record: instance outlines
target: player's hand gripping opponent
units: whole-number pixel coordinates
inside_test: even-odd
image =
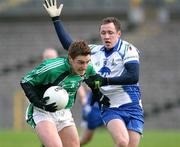
[[[89,78],[84,80],[84,81],[92,90],[95,89],[99,89],[99,87],[110,84],[108,82],[108,78],[104,78],[102,77],[98,74],[91,76],[89,76]]]
[[[94,105],[95,102],[98,102],[100,109],[102,105],[103,106],[109,107],[110,105],[110,99],[106,96],[102,94],[99,90],[100,89],[93,89],[92,92],[92,99],[90,104],[91,106]]]
[[[45,0],[43,6],[46,10],[47,12],[50,16],[51,17],[55,17],[60,16],[63,6],[63,4],[60,4],[59,8],[58,6],[57,8],[57,1],[55,0]]]

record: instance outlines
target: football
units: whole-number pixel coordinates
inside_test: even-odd
[[[44,97],[49,97],[49,101],[48,99],[47,104],[50,104],[55,102],[57,106],[57,110],[59,110],[64,109],[67,105],[69,100],[69,96],[66,90],[59,86],[52,86],[48,88],[45,92],[43,96]]]

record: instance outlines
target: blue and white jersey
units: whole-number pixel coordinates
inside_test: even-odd
[[[138,63],[139,65],[139,53],[136,47],[129,43],[120,39],[119,39],[118,43],[115,46],[112,51],[108,52],[106,51],[105,53],[105,49],[104,46],[100,45],[88,45],[90,46],[92,55],[91,56],[91,61],[95,70],[99,74],[103,77],[112,77],[121,76],[121,75],[125,69],[124,64],[127,63]],[[125,104],[134,103],[140,103],[140,93],[139,84],[135,84],[131,85],[115,85],[101,86],[100,91],[110,99],[110,107],[118,107]]]

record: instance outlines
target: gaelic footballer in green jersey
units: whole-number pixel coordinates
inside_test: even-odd
[[[20,83],[27,97],[31,103],[28,107],[26,113],[26,120],[29,125],[34,128],[41,141],[44,146],[53,147],[64,147],[62,146],[71,147],[80,147],[78,132],[76,128],[74,120],[71,113],[70,109],[73,105],[75,100],[77,90],[81,83],[84,78],[88,78],[91,74],[92,75],[96,74],[91,65],[89,64],[90,60],[90,49],[87,44],[83,41],[77,41],[73,43],[69,46],[68,56],[65,58],[57,58],[46,60],[40,65],[36,67],[33,71],[29,72],[25,77],[23,77]],[[48,104],[47,106],[46,102],[49,98],[43,98],[43,95],[46,89],[51,86],[56,86],[54,85],[58,85],[64,88],[68,92],[69,96],[69,100],[66,109],[58,110],[57,109],[56,103]]]
[[[25,77],[23,77],[20,83],[27,97],[32,104],[37,107],[43,109],[47,111],[53,112],[56,111],[56,104],[52,104],[46,105],[46,99],[43,99],[43,95],[46,89],[52,86],[58,85],[64,88],[69,94],[69,101],[67,107],[67,108],[71,108],[74,102],[77,90],[79,87],[82,80],[89,77],[89,75],[93,75],[96,74],[92,67],[93,66],[89,64],[90,60],[90,49],[87,44],[83,41],[77,41],[72,44],[69,49],[68,53],[68,57],[64,58],[58,58],[46,60],[40,65],[36,67],[33,71],[29,72]]]

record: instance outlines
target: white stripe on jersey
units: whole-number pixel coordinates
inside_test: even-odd
[[[47,71],[62,65],[64,65],[64,61],[58,61],[48,64],[40,69],[36,71],[36,74],[40,74],[39,75]]]
[[[48,65],[41,67],[43,68],[38,69],[35,74],[39,74],[39,75],[44,73],[45,72],[49,70],[57,67],[60,66],[64,65],[64,61],[55,61],[57,62],[53,62],[49,64],[46,64]],[[33,79],[33,76],[32,78],[29,74],[29,76],[24,77],[22,81],[22,83],[28,82],[29,81]],[[35,71],[34,69],[32,72]]]

